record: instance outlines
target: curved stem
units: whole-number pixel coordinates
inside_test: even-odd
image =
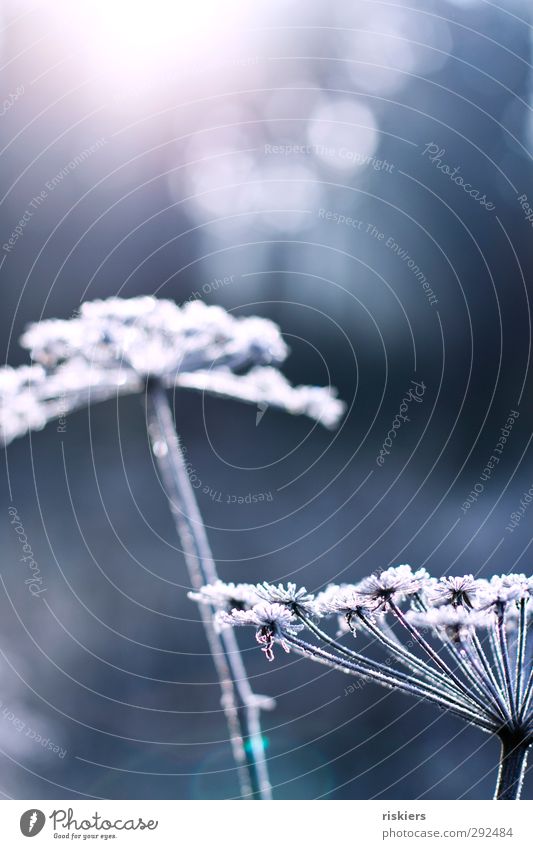
[[[205,605],[198,605],[222,692],[222,704],[229,730],[234,756],[237,766],[242,796],[257,796],[262,799],[272,798],[259,719],[260,714],[259,699],[251,690],[235,635],[231,628],[218,634],[213,625],[213,611]],[[188,475],[165,389],[159,381],[150,380],[147,385],[146,396],[149,435],[181,543],[192,586],[197,590],[207,583],[216,582],[218,575],[202,519]],[[242,733],[241,711],[246,728],[247,746]],[[236,689],[243,704],[242,712],[237,706]]]
[[[494,798],[498,800],[515,800],[520,798],[521,790],[527,762],[527,758],[530,741],[525,741],[521,738],[513,735],[501,735],[501,749],[499,769],[496,790]]]

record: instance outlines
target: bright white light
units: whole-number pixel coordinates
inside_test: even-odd
[[[52,0],[48,9],[56,14],[57,24],[73,52],[86,56],[94,70],[121,83],[142,84],[171,71],[179,73],[180,66],[186,72],[192,61],[199,70],[203,64],[212,65],[214,60],[222,62],[234,52],[237,25],[241,23],[247,8],[246,0],[193,0],[187,3],[175,0]]]
[[[86,4],[83,0],[82,4],[86,15],[93,19],[94,28],[102,35],[102,43],[111,42],[111,45],[121,50],[137,50],[143,53],[153,51],[170,44],[182,43],[184,35],[196,34],[200,31],[211,31],[220,25],[220,14],[221,10],[219,0],[195,0],[181,3],[176,0],[92,0]],[[224,19],[229,14],[236,3],[224,3]]]

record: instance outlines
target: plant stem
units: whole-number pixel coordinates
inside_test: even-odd
[[[522,687],[524,668],[525,652],[527,640],[527,628],[526,605],[526,598],[520,599],[519,618],[519,624],[517,642],[516,667],[515,670],[515,712],[517,716],[520,712],[521,704]]]
[[[410,676],[399,670],[393,670],[389,667],[351,650],[328,635],[319,628],[307,617],[302,612],[298,612],[298,616],[311,632],[333,648],[338,653],[352,660],[359,665],[360,669],[366,668],[371,671],[383,674],[392,682],[396,679],[398,688],[405,684],[414,685],[420,688],[420,693],[425,692],[441,695],[450,705],[454,704],[478,712],[475,704],[464,701],[462,693],[447,686],[447,682],[443,678],[438,689],[429,681]]]
[[[504,678],[507,692],[507,697],[511,710],[511,716],[513,716],[513,709],[515,702],[515,695],[513,689],[513,684],[511,675],[509,655],[505,631],[504,613],[503,609],[498,611],[497,620],[497,638],[503,663]]]
[[[486,705],[478,698],[476,694],[470,691],[450,667],[442,660],[437,652],[432,647],[422,636],[418,630],[414,627],[404,615],[398,606],[391,600],[389,603],[392,611],[417,642],[426,652],[439,668],[443,671],[445,675],[448,675],[461,692],[470,700],[476,704],[481,713],[488,713]],[[492,719],[499,723],[499,718],[492,713]]]
[[[503,719],[507,722],[511,722],[511,714],[505,701],[505,697],[501,691],[498,681],[486,655],[481,642],[474,628],[470,636],[476,655],[487,678],[487,683],[489,683],[494,694],[495,698]]]
[[[418,684],[401,682],[382,673],[348,660],[344,657],[338,657],[314,645],[310,644],[295,636],[283,632],[283,640],[302,655],[328,666],[348,674],[359,676],[375,682],[391,689],[397,689],[413,696],[433,702],[443,709],[460,716],[472,724],[492,733],[495,733],[494,723],[484,717],[458,705],[451,703],[446,696],[435,695],[427,689],[421,690]]]
[[[531,698],[533,691],[533,666],[531,666],[527,683],[524,692],[521,709],[520,708],[519,720],[522,721],[526,715],[529,709]]]
[[[529,746],[531,741],[526,741],[522,738],[510,734],[501,736],[501,749],[499,769],[495,796],[495,800],[519,800],[525,771]]]
[[[467,704],[470,700],[466,698],[463,692],[457,689],[442,673],[433,671],[426,663],[415,656],[399,642],[396,642],[393,637],[389,636],[372,623],[370,619],[363,613],[359,611],[358,615],[365,628],[377,639],[386,646],[388,650],[398,656],[408,668],[417,673],[422,675],[428,681],[438,685],[443,689],[460,698]],[[470,703],[477,709],[475,703]]]
[[[252,692],[234,632],[229,628],[218,634],[214,626],[212,609],[199,603],[200,612],[222,693],[221,703],[225,714],[238,773],[242,796],[271,799],[271,791],[260,723],[260,697]],[[159,381],[149,380],[146,389],[148,431],[182,547],[192,587],[197,591],[204,585],[219,579],[198,505],[191,485],[175,428],[173,417],[164,386]],[[237,705],[236,690],[242,703],[242,710]],[[243,724],[246,729],[246,745],[242,731]]]

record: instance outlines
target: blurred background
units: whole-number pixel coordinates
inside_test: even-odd
[[[532,143],[531,5],[524,0],[393,0],[359,0],[184,3],[140,0],[3,0],[0,7],[0,250],[2,363],[26,362],[17,340],[27,323],[43,317],[70,317],[84,299],[152,294],[181,302],[197,296],[241,315],[263,315],[279,323],[292,351],[284,371],[294,383],[335,384],[350,408],[337,433],[324,430],[306,420],[183,392],[175,397],[177,423],[222,578],[237,581],[295,581],[311,590],[404,562],[441,574],[531,571],[531,510],[515,528],[508,523],[533,483],[530,342]],[[12,444],[3,457],[0,588],[0,792],[14,798],[231,798],[239,795],[216,680],[196,607],[186,598],[187,578],[170,515],[153,469],[140,400],[133,396],[69,416],[62,431],[54,424]],[[356,681],[282,652],[268,665],[249,631],[238,635],[255,689],[277,698],[277,710],[265,716],[265,741],[276,799],[435,799],[491,797],[497,760],[497,744],[435,709],[370,685],[346,689]],[[43,577],[47,604],[29,594],[19,544],[6,511],[15,506]],[[381,466],[375,461],[413,379],[426,387]],[[483,471],[514,410],[501,460],[488,476]]]

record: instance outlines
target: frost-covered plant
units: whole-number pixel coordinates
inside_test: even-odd
[[[327,427],[335,427],[345,408],[331,387],[291,386],[276,367],[286,359],[288,350],[277,325],[270,320],[254,317],[234,317],[220,307],[193,300],[180,307],[172,301],[147,296],[129,299],[114,298],[82,304],[78,317],[66,320],[46,320],[30,325],[20,341],[29,351],[34,365],[14,369],[8,366],[0,369],[0,440],[6,443],[30,430],[40,429],[49,421],[91,403],[124,394],[144,392],[147,380],[156,380],[165,387],[185,388],[255,404],[265,404],[295,414],[308,415]]]
[[[409,565],[399,565],[366,578],[355,584],[331,585],[315,596],[293,584],[275,586],[267,584],[240,586],[241,605],[230,611],[223,604],[215,620],[219,629],[247,625],[256,627],[256,637],[268,659],[273,661],[275,644],[338,670],[426,700],[490,734],[497,736],[502,744],[495,799],[519,799],[529,748],[533,742],[533,579],[522,574],[495,576],[486,581],[471,576],[431,578],[424,569],[413,571]],[[351,632],[355,636],[360,632],[379,644],[389,657],[384,663],[339,641],[342,634]],[[321,619],[337,617],[341,629],[335,638],[322,628]],[[304,628],[312,635],[313,642],[298,633]],[[207,586],[202,593],[213,592]],[[224,589],[218,586],[220,598]]]
[[[6,443],[76,409],[123,394],[138,393],[145,397],[148,431],[176,526],[222,691],[222,701],[237,766],[242,796],[269,798],[271,793],[260,725],[260,709],[271,709],[274,700],[253,694],[232,629],[219,633],[213,625],[214,609],[243,610],[264,598],[242,585],[224,585],[219,581],[209,543],[189,477],[165,389],[189,389],[309,416],[329,428],[335,427],[345,409],[332,387],[291,386],[278,369],[289,352],[276,323],[258,317],[234,317],[221,308],[193,300],[180,307],[173,302],[149,297],[127,299],[113,298],[83,304],[77,316],[68,320],[45,320],[30,326],[20,341],[31,354],[32,364],[15,369],[8,366],[0,369],[0,442]],[[266,640],[263,647],[270,652],[271,644]],[[284,624],[289,634],[294,632],[288,623]]]

